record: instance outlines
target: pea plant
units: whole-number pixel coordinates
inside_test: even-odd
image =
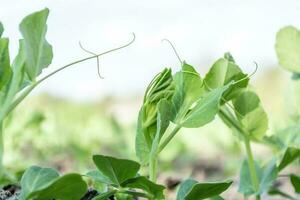
[[[4,28],[2,23],[0,21],[0,107],[1,105],[0,114],[0,174],[3,175],[4,171],[2,162],[4,153],[4,141],[3,136],[4,122],[7,117],[28,94],[41,83],[58,72],[66,68],[85,61],[96,58],[98,62],[99,57],[113,51],[121,49],[131,44],[134,40],[134,39],[129,43],[123,46],[98,54],[92,53],[93,55],[70,63],[41,78],[40,75],[44,69],[48,67],[52,62],[53,54],[52,46],[46,41],[47,24],[46,24],[49,13],[47,8],[34,13],[24,18],[20,24],[19,29],[23,38],[19,40],[19,50],[12,63],[11,61],[11,57],[9,53],[9,40],[7,37],[3,37]]]
[[[166,199],[165,192],[166,187],[157,180],[159,169],[159,157],[161,152],[170,145],[173,138],[183,129],[196,128],[204,126],[213,121],[215,117],[219,116],[237,138],[244,146],[246,158],[242,163],[238,182],[239,186],[238,191],[246,197],[250,196],[260,200],[266,195],[279,195],[283,198],[295,200],[294,196],[283,191],[275,184],[284,169],[300,157],[300,149],[296,146],[288,146],[282,150],[282,154],[266,159],[262,162],[256,159],[252,151],[252,142],[263,143],[267,140],[268,118],[258,96],[249,84],[250,75],[243,72],[229,52],[217,60],[211,67],[205,76],[201,77],[194,67],[179,58],[181,69],[173,74],[171,68],[166,68],[156,75],[146,88],[142,104],[138,115],[135,142],[135,148],[138,161],[104,155],[94,155],[92,158],[96,168],[84,174],[72,173],[61,175],[54,169],[36,166],[32,166],[25,171],[20,182],[20,190],[14,194],[7,194],[1,199],[38,200],[71,200],[82,199],[105,200],[109,199],[124,200],[138,199],[161,200]],[[0,101],[1,105],[0,120],[2,124],[6,116],[40,83],[57,72],[65,68],[92,58],[97,58],[102,55],[127,46],[131,43],[109,51],[82,59],[69,64],[40,79],[36,79],[44,68],[50,64],[52,59],[52,48],[45,38],[47,28],[46,22],[49,11],[45,9],[28,16],[21,22],[20,29],[23,37],[20,41],[20,48],[14,62],[10,64],[8,49],[8,38],[0,38],[0,88],[1,92]],[[234,181],[230,179],[212,182],[199,181],[188,177],[179,185],[176,200],[199,200],[204,199],[223,200],[222,193],[228,189]],[[281,65],[292,71],[295,78],[299,76],[299,53],[300,32],[289,27],[278,32],[276,47]],[[289,174],[291,184],[294,188],[296,193],[300,193],[300,177],[295,174]],[[2,36],[3,28],[0,24],[0,36]]]

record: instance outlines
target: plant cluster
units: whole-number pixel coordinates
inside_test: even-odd
[[[282,155],[269,158],[264,162],[260,162],[254,158],[251,146],[252,142],[265,143],[270,137],[265,135],[268,128],[268,118],[258,96],[249,84],[250,76],[243,72],[230,54],[226,53],[223,58],[217,60],[203,77],[188,63],[180,60],[181,69],[174,74],[170,68],[166,68],[156,75],[146,89],[142,104],[138,115],[136,137],[136,154],[139,161],[123,159],[102,155],[94,155],[93,159],[96,169],[88,172],[84,175],[73,173],[60,175],[55,169],[33,166],[26,170],[20,181],[21,191],[15,198],[23,200],[35,199],[40,200],[58,199],[62,200],[91,199],[95,200],[118,199],[133,199],[142,198],[154,200],[161,200],[166,198],[164,194],[165,187],[157,182],[157,176],[159,168],[159,155],[170,143],[175,136],[181,129],[196,128],[201,127],[213,121],[216,116],[220,117],[238,139],[245,146],[246,158],[241,165],[239,184],[239,192],[246,196],[253,196],[259,200],[264,194],[279,195],[288,199],[295,199],[293,196],[282,191],[274,184],[284,168],[300,157],[300,149],[296,147],[286,147]],[[19,53],[11,65],[8,50],[8,38],[0,38],[0,88],[1,92],[0,101],[1,106],[0,117],[1,125],[5,118],[24,98],[35,87],[50,75],[36,81],[37,76],[52,62],[52,48],[45,38],[47,28],[46,23],[49,10],[45,9],[30,15],[21,22],[20,29],[23,37],[20,41]],[[292,27],[288,27],[278,32],[276,47],[280,64],[294,73],[294,79],[299,79],[300,69],[300,32]],[[225,180],[213,182],[202,182],[188,178],[179,185],[176,200],[195,200],[206,199],[221,200],[223,192],[227,190],[232,184],[233,180]],[[290,179],[296,193],[300,193],[300,176],[289,174]],[[88,185],[92,186],[95,190],[91,196],[87,197]],[[98,58],[99,54],[67,65],[63,68],[91,58]],[[0,24],[0,37],[4,29]],[[147,172],[142,171],[141,167],[147,168]]]

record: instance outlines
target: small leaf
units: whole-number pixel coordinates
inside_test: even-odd
[[[140,176],[135,178],[129,179],[122,184],[122,187],[126,187],[131,188],[140,189],[145,191],[152,196],[153,199],[159,200],[164,199],[164,195],[163,192],[165,188],[164,186],[156,184],[149,180],[145,177],[144,176]]]
[[[0,21],[0,38],[1,38],[4,31],[4,28],[2,23]]]
[[[200,200],[208,198],[213,197],[222,193],[229,188],[232,183],[232,181],[227,181],[225,182],[206,183],[198,183],[193,186],[190,192],[186,195],[184,199],[187,200]]]
[[[300,73],[300,33],[298,29],[292,26],[288,26],[283,28],[277,33],[276,39],[276,43],[275,47],[280,66],[294,73]]]
[[[115,185],[116,186],[120,186],[123,182],[127,180],[127,179],[134,178],[139,170],[140,166],[137,162],[131,160],[114,158],[114,157],[99,155],[93,155],[93,160],[98,169],[105,178],[105,180],[109,180],[111,184]]]
[[[59,176],[58,172],[56,170],[49,168],[44,168],[36,166],[33,166],[28,169],[27,169],[23,175],[21,180],[21,184],[22,190],[20,196],[21,199],[25,199],[29,196],[34,192],[46,188],[58,178]]]
[[[213,120],[215,116],[218,112],[221,99],[222,95],[229,87],[229,85],[227,85],[213,90],[209,92],[198,101],[195,104],[195,105],[190,111],[182,120],[181,125],[184,127],[193,128],[200,127],[208,123]]]
[[[184,200],[186,195],[191,191],[192,187],[198,183],[196,180],[190,179],[188,179],[186,180],[180,184],[179,189],[177,193],[177,197],[176,200]]]
[[[0,38],[0,91],[4,89],[2,88],[5,88],[10,80],[12,72],[10,66],[10,61],[8,45],[9,45],[9,40],[6,38]]]
[[[291,175],[290,176],[290,180],[294,188],[296,193],[300,193],[300,176],[297,176],[293,174]]]
[[[87,185],[79,174],[68,174],[56,179],[52,184],[44,189],[34,192],[29,196],[29,199],[47,200],[52,199],[67,200],[71,200],[80,199],[86,193],[87,189]]]
[[[248,162],[247,160],[244,160],[241,167],[240,172],[240,179],[238,191],[244,195],[247,196],[254,194],[255,194],[255,189],[253,188],[253,184],[252,184],[250,172]],[[258,164],[255,161],[256,174],[259,176],[257,177],[261,177],[262,171]]]
[[[172,99],[173,109],[173,117],[172,121],[176,124],[181,124],[182,121],[192,106],[200,97],[203,93],[204,88],[203,90],[202,80],[200,76],[196,70],[191,66],[185,63],[183,63],[181,71],[176,73],[174,77],[174,83],[175,89],[174,94]]]
[[[259,190],[259,194],[263,194],[264,192],[268,191],[271,186],[272,186],[277,177],[277,171],[276,164],[275,160],[271,160],[265,168],[263,168],[263,172],[261,177],[260,179]]]
[[[110,185],[114,183],[113,182],[99,171],[100,170],[94,170],[90,171],[85,175],[89,177],[96,182],[110,184]]]
[[[287,166],[291,163],[298,158],[300,158],[300,150],[299,148],[289,147],[288,147],[284,154],[284,155],[278,167],[278,171],[281,171]]]
[[[46,41],[45,36],[47,31],[47,27],[46,23],[50,9],[46,9],[36,12],[24,18],[21,23],[19,28],[24,39],[26,56],[26,64],[25,68],[28,75],[31,81],[35,81],[36,77],[42,72],[42,70],[50,65],[53,57],[52,46]]]
[[[249,134],[249,135],[251,139],[260,140],[262,139],[268,128],[268,120],[267,115],[264,110],[260,104],[260,101],[258,97],[253,91],[245,90],[239,94],[239,96],[234,99],[233,102],[234,107],[237,118],[239,120],[247,134]]]
[[[100,194],[93,198],[92,200],[106,200],[110,198],[108,197],[114,196],[112,195],[116,194],[117,190],[111,190],[113,191],[108,191]]]

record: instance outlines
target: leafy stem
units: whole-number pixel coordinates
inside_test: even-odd
[[[168,136],[162,143],[159,148],[158,151],[158,153],[160,153],[172,139],[177,133],[181,128],[183,126],[177,125]]]
[[[120,193],[127,194],[131,195],[135,197],[143,197],[148,199],[152,199],[152,195],[147,194],[142,192],[132,191],[133,190],[120,189],[118,192]]]

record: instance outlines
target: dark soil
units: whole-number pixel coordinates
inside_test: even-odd
[[[92,188],[89,188],[87,192],[81,199],[82,200],[90,200],[94,198],[94,197],[98,195],[98,192]]]
[[[21,188],[20,187],[16,185],[13,185],[9,184],[11,185],[7,185],[3,187],[0,191],[0,200],[13,199],[17,199],[17,198],[20,193]]]

